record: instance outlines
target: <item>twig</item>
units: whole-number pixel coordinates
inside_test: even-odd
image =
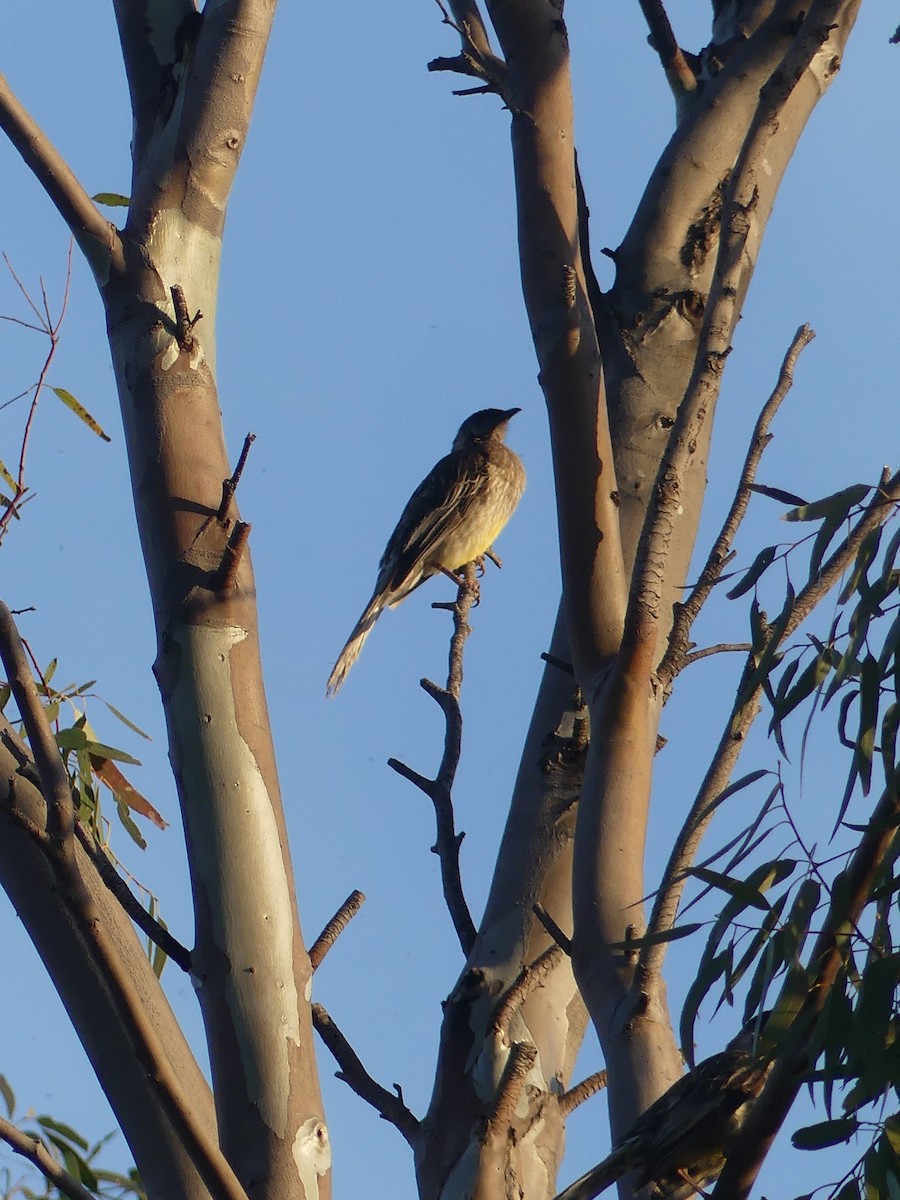
[[[168,1057],[152,1019],[143,1006],[130,976],[109,936],[99,908],[81,876],[75,855],[74,832],[74,811],[69,780],[29,669],[22,643],[8,607],[0,601],[0,653],[24,725],[47,808],[49,842],[47,857],[80,935],[115,1006],[124,1029],[159,1098],[167,1117],[183,1139],[185,1148],[208,1190],[219,1200],[247,1200],[245,1192],[213,1136],[199,1120]]]
[[[548,933],[567,956],[571,957],[572,951],[571,939],[564,933],[546,910],[541,903],[535,903],[532,907],[533,912]]]
[[[0,542],[3,538],[11,522],[21,508],[28,489],[25,484],[25,472],[27,452],[31,433],[40,397],[59,344],[60,332],[66,313],[70,291],[72,264],[72,241],[68,249],[65,283],[59,315],[55,323],[50,317],[39,312],[5,254],[4,259],[7,267],[25,299],[37,316],[40,325],[27,327],[43,334],[49,339],[50,346],[34,388],[28,415],[26,421],[20,449],[15,491],[0,521]],[[47,305],[45,296],[44,305],[46,311]]]
[[[124,265],[120,236],[114,226],[103,217],[62,156],[17,98],[4,77],[0,74],[0,125],[60,213],[92,265],[97,264],[96,242],[120,269]]]
[[[537,1047],[531,1042],[516,1042],[511,1048],[499,1082],[493,1110],[485,1125],[484,1141],[488,1142],[497,1137],[507,1138],[512,1120],[528,1074],[536,1061],[538,1053]]]
[[[75,828],[76,836],[91,860],[103,882],[135,925],[179,967],[188,974],[192,968],[190,951],[156,920],[143,906],[117,871],[94,837],[81,821],[76,821]]]
[[[717,654],[738,652],[749,653],[752,649],[752,645],[748,643],[720,643],[687,653],[683,660],[683,666],[687,666],[693,663]]]
[[[554,667],[564,673],[574,677],[574,669],[572,664],[556,656],[549,652],[542,652],[540,658],[549,665]]]
[[[447,687],[441,688],[425,678],[421,682],[422,689],[440,706],[445,719],[445,740],[441,762],[436,776],[432,781],[393,757],[387,761],[390,767],[412,783],[431,799],[435,811],[437,834],[432,850],[439,858],[445,900],[464,954],[468,956],[475,942],[476,930],[463,893],[459,864],[459,848],[465,834],[456,832],[452,796],[452,789],[461,753],[462,717],[459,703],[463,674],[463,648],[471,629],[467,621],[468,614],[478,595],[474,564],[470,563],[465,568],[456,601],[452,608],[454,629],[450,644]]]
[[[245,467],[251,446],[256,441],[256,434],[247,432],[237,464],[232,475],[223,481],[221,502],[217,514],[217,518],[221,523],[226,520],[229,508]]]
[[[508,1035],[511,1020],[532,991],[539,987],[564,956],[564,952],[561,946],[554,944],[543,952],[532,964],[524,966],[496,1010],[493,1022],[493,1030],[498,1033]]]
[[[175,317],[176,331],[176,340],[180,350],[189,354],[194,350],[195,342],[193,331],[203,314],[198,310],[193,318],[190,317],[184,292],[181,285],[171,285],[170,292],[172,298]]]
[[[406,1106],[399,1094],[391,1093],[372,1079],[356,1054],[323,1005],[315,1003],[311,1006],[313,1025],[341,1069],[335,1075],[350,1086],[353,1091],[376,1110],[382,1118],[395,1126],[410,1146],[414,1148],[419,1134],[419,1121]]]
[[[809,325],[802,325],[796,332],[784,357],[775,387],[762,409],[756,422],[732,503],[698,580],[685,602],[675,606],[675,616],[667,650],[657,672],[664,688],[669,688],[674,677],[686,665],[690,631],[695,620],[719,579],[731,552],[731,546],[747,510],[757,469],[763,453],[771,438],[769,427],[793,383],[793,373],[800,354],[816,335]]]
[[[356,889],[347,898],[327,924],[314,942],[309,951],[310,964],[313,971],[317,970],[336,940],[350,921],[359,911],[366,898],[360,890]]]
[[[657,53],[673,92],[678,96],[697,91],[697,79],[676,40],[662,0],[638,0],[650,31],[649,43]]]
[[[452,58],[438,57],[428,63],[428,71],[452,71],[481,78],[485,81],[483,88],[462,90],[454,93],[460,95],[483,91],[498,93],[508,106],[508,74],[506,63],[493,52],[487,30],[475,0],[450,0],[453,18],[448,12],[442,0],[435,0],[442,14],[442,21],[459,35],[461,43],[461,54]]]
[[[607,1087],[607,1071],[603,1069],[590,1075],[579,1083],[562,1094],[559,1098],[558,1105],[561,1113],[565,1118],[576,1108],[598,1092]]]
[[[23,1131],[4,1118],[0,1117],[0,1136],[15,1152],[28,1160],[63,1194],[71,1200],[96,1200],[94,1195],[59,1164],[53,1157],[40,1137]]]
[[[751,726],[758,712],[762,686],[761,681],[748,696],[743,688],[755,668],[758,656],[777,648],[771,642],[748,657],[734,704],[701,787],[674,845],[657,894],[646,933],[650,937],[672,928],[690,868],[716,808],[717,799],[727,786]],[[809,582],[797,595],[778,639],[778,645],[783,644],[835,585],[856,557],[865,538],[886,519],[900,500],[900,476],[899,472],[888,479],[884,473],[875,493],[855,526],[822,567],[816,579]],[[635,977],[635,987],[641,991],[650,989],[661,968],[667,948],[667,942],[644,944]]]

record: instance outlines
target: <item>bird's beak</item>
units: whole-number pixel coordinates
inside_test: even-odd
[[[515,407],[504,411],[504,419],[507,421],[511,419],[515,415],[521,411],[521,408]]]

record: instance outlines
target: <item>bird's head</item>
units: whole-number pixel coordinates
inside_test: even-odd
[[[453,450],[458,451],[470,446],[495,440],[499,441],[503,439],[509,419],[521,410],[517,408],[503,410],[495,408],[489,408],[478,411],[467,418],[461,425],[453,443]]]

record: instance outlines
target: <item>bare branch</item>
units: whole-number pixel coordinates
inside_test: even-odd
[[[496,1032],[508,1035],[510,1023],[514,1015],[520,1008],[530,992],[539,987],[564,956],[563,949],[558,945],[552,945],[539,956],[532,964],[524,966],[498,1007],[494,1016],[493,1027]]]
[[[657,53],[673,92],[678,97],[694,92],[697,88],[697,79],[676,40],[662,0],[638,0],[650,31],[649,43]]]
[[[39,1136],[24,1132],[4,1118],[0,1117],[0,1137],[18,1154],[30,1161],[60,1192],[71,1200],[96,1200],[93,1194],[63,1168],[53,1157]]]
[[[717,654],[738,652],[749,653],[752,649],[752,645],[748,643],[721,643],[690,652],[685,655],[682,665],[687,666],[693,663]]]
[[[775,387],[762,409],[755,425],[734,498],[697,583],[684,603],[677,605],[668,648],[660,665],[658,674],[664,687],[668,688],[677,673],[687,662],[687,649],[692,625],[719,579],[731,552],[731,546],[747,510],[757,469],[763,453],[771,438],[769,427],[793,383],[793,374],[799,355],[816,335],[807,324],[797,330],[784,358]]]
[[[93,267],[102,262],[105,267],[111,258],[115,266],[122,267],[122,247],[118,232],[112,224],[103,217],[59,152],[52,144],[12,91],[4,76],[0,75],[0,125],[55,206]]]
[[[202,313],[198,310],[194,317],[189,316],[189,311],[183,289],[180,285],[174,284],[170,289],[175,316],[176,328],[176,340],[180,350],[185,353],[189,354],[194,350],[195,342],[193,334],[194,327],[202,318]]]
[[[366,898],[360,890],[356,889],[347,898],[327,924],[314,942],[309,952],[310,963],[313,971],[317,970],[333,945],[344,929],[360,909]]]
[[[468,956],[475,942],[476,930],[463,893],[459,864],[459,848],[465,834],[456,832],[452,795],[452,789],[461,753],[462,731],[462,716],[459,703],[463,674],[463,647],[471,631],[467,621],[468,613],[478,597],[478,585],[475,576],[475,564],[466,564],[455,602],[452,607],[454,629],[450,644],[447,687],[441,688],[424,678],[420,685],[441,708],[445,718],[445,738],[443,754],[436,778],[431,781],[395,758],[388,759],[388,765],[426,794],[433,802],[437,827],[437,838],[432,850],[438,857],[441,865],[442,885],[446,903],[464,954]]]
[[[410,1146],[414,1148],[419,1132],[419,1122],[397,1094],[391,1093],[373,1080],[344,1036],[323,1006],[316,1002],[312,1007],[312,1020],[316,1030],[340,1067],[336,1077],[348,1084],[354,1092],[375,1109],[382,1118],[395,1126]]]
[[[589,1076],[560,1096],[558,1103],[560,1111],[564,1117],[568,1116],[572,1111],[597,1093],[607,1087],[607,1071],[603,1069]]]
[[[237,464],[232,475],[223,481],[222,490],[222,497],[216,518],[222,523],[226,520],[229,508],[246,465],[251,446],[256,441],[256,434],[247,432]]]

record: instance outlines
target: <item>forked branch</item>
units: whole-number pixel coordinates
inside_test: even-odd
[[[453,615],[453,632],[450,644],[447,685],[444,689],[424,678],[420,685],[440,707],[445,719],[445,740],[441,762],[435,779],[428,779],[397,759],[388,759],[388,765],[427,795],[434,805],[438,835],[432,850],[439,858],[445,900],[464,954],[468,956],[475,942],[476,930],[463,893],[459,864],[459,850],[464,834],[456,832],[452,792],[461,752],[462,732],[462,716],[459,702],[463,675],[463,647],[471,631],[466,617],[479,595],[474,566],[471,562],[465,568],[455,604],[437,606],[450,608]]]

